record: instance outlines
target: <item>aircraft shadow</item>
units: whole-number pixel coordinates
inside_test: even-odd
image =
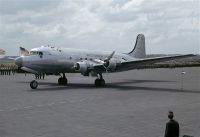
[[[192,90],[176,89],[168,88],[154,87],[140,86],[136,86],[134,85],[133,84],[141,83],[154,83],[171,82],[177,82],[175,81],[171,81],[153,80],[125,80],[125,81],[109,83],[107,83],[105,87],[96,87],[92,84],[94,83],[89,84],[77,83],[69,83],[69,85],[65,86],[60,86],[56,83],[44,82],[40,81],[39,84],[39,89],[38,87],[37,91],[49,91],[62,90],[66,90],[75,89],[73,90],[80,89],[86,89],[90,90],[101,89],[105,90],[106,89],[114,89],[122,91],[128,91],[133,90],[131,91],[137,90],[150,91],[165,92],[169,92],[194,93],[200,93],[200,92]],[[46,86],[50,86],[46,88],[40,88],[40,85]],[[127,84],[131,84],[133,85],[128,85]],[[32,91],[34,91],[33,89]],[[109,93],[109,90],[108,91]]]

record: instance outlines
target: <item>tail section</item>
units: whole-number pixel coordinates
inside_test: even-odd
[[[128,54],[135,58],[145,58],[146,57],[145,42],[145,36],[142,34],[138,34],[135,45],[134,49]]]

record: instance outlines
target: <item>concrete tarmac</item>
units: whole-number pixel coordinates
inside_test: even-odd
[[[57,82],[58,76],[48,76],[43,80],[38,81],[40,85],[37,90],[30,89],[29,82],[35,77],[30,74],[17,74],[14,76],[0,76],[0,137],[164,137],[165,125],[168,120],[167,115],[168,110],[174,111],[175,115],[175,119],[179,122],[181,137],[184,135],[190,135],[196,137],[200,137],[200,68],[180,68],[178,69],[162,69],[136,70],[118,73],[103,75],[107,84],[104,88],[95,88],[94,83],[95,77],[84,77],[79,74],[67,74],[69,86],[58,86]],[[187,72],[185,74],[181,73],[183,71]]]

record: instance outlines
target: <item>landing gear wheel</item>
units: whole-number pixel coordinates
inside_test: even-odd
[[[62,83],[63,81],[63,85],[67,85],[68,84],[68,80],[66,78],[64,79],[63,79]]]
[[[58,84],[61,85],[62,85],[62,78],[61,76],[58,80]]]
[[[30,82],[30,87],[33,89],[37,89],[38,85],[38,82],[35,80],[34,80]]]
[[[68,84],[68,80],[65,78],[60,77],[58,80],[58,84],[61,85],[67,85]]]
[[[105,85],[105,80],[104,79],[100,79],[100,86],[104,87]]]
[[[98,86],[96,87],[100,86],[100,79],[96,79],[95,82],[95,86]]]
[[[95,86],[100,87],[106,86],[105,85],[105,80],[103,79],[96,79],[95,82]]]

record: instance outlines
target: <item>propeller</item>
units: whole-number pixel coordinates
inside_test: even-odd
[[[114,50],[104,61],[104,65],[105,63],[109,63],[110,59],[114,56],[115,52]]]
[[[110,59],[113,58],[113,57],[115,53],[115,51],[114,51],[104,60],[103,67],[105,68],[106,72],[107,78],[109,78],[108,75],[108,68]]]
[[[114,50],[107,58],[103,61],[99,59],[94,59],[94,61],[100,64],[102,64],[106,69],[109,65],[109,62],[112,57],[114,56],[115,52]]]

